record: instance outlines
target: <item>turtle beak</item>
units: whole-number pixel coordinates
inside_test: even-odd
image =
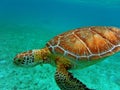
[[[17,54],[19,55],[15,55],[17,56],[15,57],[13,62],[15,65],[19,65],[22,64],[24,57],[22,54]]]
[[[13,63],[17,65],[18,65],[18,62],[16,61],[18,61],[17,58],[18,57],[15,57]]]

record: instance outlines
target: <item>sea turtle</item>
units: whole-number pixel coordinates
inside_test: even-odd
[[[79,69],[92,65],[96,63],[117,52],[120,51],[120,29],[119,29],[115,27],[97,26],[90,26],[88,27],[79,28],[72,30],[68,31],[59,35],[58,35],[49,41],[47,42],[46,46],[42,49],[31,50],[29,51],[18,54],[14,59],[14,63],[21,66],[33,66],[44,63],[48,63],[53,65],[56,66],[57,69],[55,75],[55,80],[57,84],[61,90],[89,90],[89,88],[79,80],[73,77],[73,76],[69,71],[69,70],[78,68]]]

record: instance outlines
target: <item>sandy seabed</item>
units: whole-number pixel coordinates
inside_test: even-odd
[[[3,26],[1,27],[0,28],[1,29],[0,36],[0,90],[59,90],[59,88],[55,82],[54,77],[54,75],[56,68],[48,64],[41,66],[40,65],[30,68],[25,68],[19,67],[13,64],[13,59],[16,54],[27,50],[36,49],[44,47],[46,42],[51,38],[57,34],[50,31],[46,31],[48,30],[44,28],[37,28],[25,26],[18,26],[14,27],[10,26]],[[97,64],[86,68],[81,70],[76,70],[72,71],[74,76],[76,77],[84,83],[90,88],[97,90],[120,90],[120,53],[118,53]]]

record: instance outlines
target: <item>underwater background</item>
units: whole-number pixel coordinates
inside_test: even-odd
[[[33,49],[36,49],[44,47],[47,41],[51,39],[53,37],[65,31],[67,31],[75,28],[87,26],[113,26],[120,27],[120,0],[0,0],[0,90],[60,90],[56,83],[55,84],[54,75],[56,68],[48,64],[46,64],[42,66],[39,65],[31,68],[25,68],[19,67],[13,64],[13,59],[16,54],[25,51]],[[81,70],[75,70],[73,71],[73,75],[83,82],[85,84],[90,88],[97,90],[120,90],[120,53],[118,53],[114,55],[101,62],[94,65]]]

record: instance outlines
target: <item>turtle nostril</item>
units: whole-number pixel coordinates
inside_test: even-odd
[[[16,58],[16,56],[14,59],[15,62]]]

